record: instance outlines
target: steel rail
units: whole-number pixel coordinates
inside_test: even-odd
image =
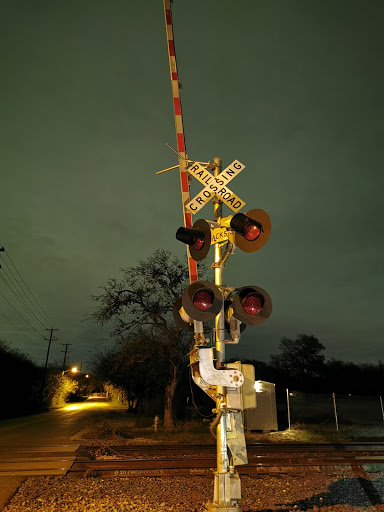
[[[384,443],[348,443],[344,444],[310,444],[280,445],[253,444],[249,445],[249,464],[237,467],[239,474],[248,475],[263,472],[283,473],[290,472],[298,472],[311,470],[332,472],[338,469],[347,467],[354,468],[354,471],[362,471],[366,466],[376,471],[384,471]],[[182,446],[132,446],[106,447],[104,451],[110,450],[114,457],[106,460],[84,460],[84,456],[87,451],[93,452],[97,447],[82,448],[80,452],[83,456],[83,460],[77,459],[68,472],[75,474],[92,473],[100,475],[121,477],[183,475],[211,475],[215,470],[215,447],[203,445],[199,446]],[[367,455],[361,452],[371,453],[375,451],[375,455]]]
[[[68,472],[73,473],[94,473],[98,475],[119,476],[158,476],[174,474],[181,475],[197,475],[212,474],[215,470],[216,462],[215,458],[207,459],[179,460],[172,459],[164,460],[155,459],[147,460],[140,459],[132,460],[114,460],[80,461],[75,462]],[[249,475],[262,472],[296,472],[312,470],[318,471],[330,469],[333,471],[337,468],[346,467],[358,469],[367,466],[371,466],[377,471],[384,471],[384,456],[378,457],[333,457],[329,458],[323,457],[307,459],[301,458],[265,458],[254,461],[250,460],[246,466],[237,466],[238,473]]]
[[[247,448],[249,453],[258,452],[279,452],[306,451],[354,451],[358,452],[365,451],[380,451],[384,452],[384,443],[376,442],[350,442],[348,443],[335,443],[331,444],[319,443],[247,443]],[[157,453],[162,454],[169,452],[190,454],[192,452],[210,451],[215,452],[217,446],[213,445],[176,445],[169,444],[165,445],[129,445],[109,446],[105,447],[95,446],[82,447],[81,450],[94,452],[101,449],[112,451],[115,455],[134,452],[152,453],[153,454]]]

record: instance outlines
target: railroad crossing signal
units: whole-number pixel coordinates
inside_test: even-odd
[[[220,289],[214,284],[198,280],[187,288],[182,299],[177,300],[173,308],[173,314],[177,328],[185,330],[192,330],[193,321],[206,322],[214,319],[224,307],[225,315],[225,328],[230,333],[232,342],[239,342],[240,334],[247,325],[259,325],[269,317],[272,311],[272,303],[269,294],[261,288],[253,285],[246,286],[238,289],[221,287]],[[245,252],[254,252],[262,248],[268,240],[271,230],[271,222],[269,216],[263,209],[253,209],[244,214],[239,212],[234,215],[212,221],[200,219],[193,224],[192,228],[180,227],[176,233],[176,238],[189,246],[191,257],[197,261],[203,260],[207,255],[211,245],[218,244],[222,245],[230,243],[238,247]],[[221,180],[227,175],[227,182],[234,178],[245,166],[236,160],[215,178],[199,164],[194,164],[191,168],[196,178],[209,187],[212,179]],[[216,180],[213,185],[218,185]]]
[[[269,318],[272,311],[272,302],[270,296],[263,288],[251,285],[235,289],[222,287],[222,289],[210,282],[204,281],[197,281],[188,286],[184,293],[182,298],[176,301],[173,308],[173,314],[176,325],[180,330],[185,330],[189,331],[193,330],[193,324],[194,320],[204,322],[208,322],[214,319],[220,312],[223,306],[224,307],[227,329],[231,334],[236,331],[240,337],[240,332],[248,325],[259,325]]]
[[[185,207],[191,213],[195,214],[211,199],[215,196],[222,201],[234,211],[238,212],[246,203],[229,189],[226,184],[239,174],[246,166],[237,160],[235,160],[226,168],[216,177],[215,177],[205,168],[198,163],[195,163],[186,170],[206,187],[190,201]]]
[[[191,257],[196,261],[201,261],[206,257],[209,251],[211,243],[211,229],[207,221],[200,219],[194,223],[192,228],[180,227],[176,233],[176,238],[189,246]]]
[[[189,246],[191,257],[196,261],[202,261],[207,255],[211,245],[218,243],[224,243],[228,241],[229,233],[227,227],[217,224],[219,223],[207,221],[203,219],[200,219],[195,222],[191,228],[180,227],[176,233],[176,238]]]
[[[214,319],[221,310],[223,305],[223,295],[216,285],[207,281],[197,281],[188,286],[183,295],[182,300],[182,306],[185,312],[191,319],[204,322],[207,322]]]
[[[229,324],[232,317],[246,325],[258,325],[264,322],[270,315],[272,311],[272,302],[270,296],[263,288],[255,286],[247,286],[234,290],[234,291],[229,298],[230,302],[226,310],[226,319]]]
[[[236,232],[235,239],[235,245],[245,252],[255,252],[264,246],[268,239],[271,231],[271,222],[268,214],[264,210],[258,209],[249,210],[246,214],[240,213],[233,216],[230,221],[230,227]]]
[[[208,322],[214,319],[221,311],[223,304],[223,295],[216,285],[207,281],[196,281],[187,287],[181,299],[176,300],[173,309],[173,315],[176,325],[179,330],[184,330],[189,331],[193,330],[194,320],[202,322]]]
[[[262,248],[268,240],[271,230],[271,222],[269,216],[264,210],[258,209],[252,209],[245,214],[239,213],[213,221],[207,221],[203,219],[199,219],[194,223],[192,228],[180,227],[176,233],[176,238],[189,246],[191,257],[196,261],[202,261],[207,255],[211,246],[217,243],[224,244],[230,241],[244,252],[254,252]]]
[[[239,342],[241,322],[256,325],[255,317],[266,319],[271,309],[270,297],[261,288],[250,286],[236,290],[222,287],[222,270],[235,245],[247,252],[256,251],[264,245],[268,238],[270,230],[269,216],[261,217],[252,210],[245,215],[237,215],[246,203],[231,191],[226,185],[246,167],[237,160],[221,172],[221,158],[215,157],[214,162],[215,176],[196,161],[187,169],[189,161],[186,152],[180,98],[180,86],[176,63],[171,7],[171,0],[163,0],[174,111],[183,208],[184,227],[178,230],[177,238],[187,245],[190,285],[173,307],[174,318],[177,326],[193,326],[195,343],[194,348],[189,354],[193,381],[216,402],[216,418],[213,424],[217,431],[217,469],[215,473],[213,502],[205,504],[208,512],[240,511],[238,503],[241,497],[240,478],[234,466],[247,463],[246,447],[242,412],[247,406],[245,398],[249,394],[248,407],[255,407],[254,373],[240,362],[225,364],[225,342],[223,338],[225,329],[224,304],[229,303],[227,315],[232,343]],[[215,244],[215,256],[214,260],[215,284],[198,280],[196,262],[205,259],[211,244]],[[206,348],[203,322],[215,318],[216,361],[214,365],[213,348]],[[191,214],[196,214],[209,200],[214,198],[214,222],[201,220],[192,225]],[[188,172],[204,185],[204,189],[190,201]],[[237,214],[229,217],[226,224],[221,217],[221,206],[223,202]],[[227,243],[225,251],[221,255],[221,246]],[[247,380],[249,385],[246,391]]]

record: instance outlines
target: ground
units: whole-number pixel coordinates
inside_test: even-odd
[[[67,510],[79,512],[118,511],[165,512],[203,512],[204,503],[211,500],[213,495],[213,478],[209,476],[188,477],[102,478],[98,477],[78,478],[69,475],[57,477],[34,477],[26,479],[3,512],[53,512]],[[300,511],[315,512],[360,512],[369,511],[384,512],[384,477],[382,473],[360,476],[347,469],[334,474],[309,471],[304,474],[260,474],[255,477],[241,476],[242,492],[241,508],[245,512]],[[192,422],[181,424],[172,432],[161,430],[155,431],[149,418],[149,426],[137,428],[132,417],[127,416],[123,421],[112,421],[106,420],[82,429],[71,437],[71,442],[87,445],[93,445],[185,443],[215,443],[210,433],[208,424],[203,422]],[[290,442],[294,441],[313,442],[338,442],[360,439],[384,439],[384,428],[371,429],[342,428],[337,432],[334,426],[326,427],[297,425],[293,429],[267,434],[247,433],[248,442]]]

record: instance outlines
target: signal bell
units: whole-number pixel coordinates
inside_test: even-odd
[[[206,322],[214,319],[220,311],[223,305],[223,296],[220,290],[215,284],[205,281],[197,281],[188,286],[182,297],[182,307],[187,315],[194,320]]]
[[[199,219],[194,223],[192,228],[180,227],[176,233],[176,238],[189,246],[191,257],[196,261],[201,261],[206,257],[209,251],[211,243],[211,231],[208,222],[202,219]]]
[[[238,213],[233,216],[230,222],[230,228],[236,232],[235,239],[235,244],[242,250],[246,252],[255,252],[264,246],[268,239],[271,231],[271,222],[268,214],[264,210],[258,209],[252,209],[245,214],[241,213]]]
[[[247,325],[259,325],[270,317],[272,310],[272,302],[268,293],[260,287],[254,286],[246,286],[234,291],[232,298],[232,303],[227,313],[228,322],[232,315],[238,320]]]

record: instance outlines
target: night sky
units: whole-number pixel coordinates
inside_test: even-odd
[[[238,0],[175,0],[172,7],[188,156],[202,162],[221,156],[224,167],[237,159],[247,166],[229,187],[247,203],[244,209],[264,208],[271,216],[272,234],[263,249],[250,255],[237,250],[223,273],[227,286],[259,285],[268,291],[274,303],[271,318],[259,327],[248,327],[237,347],[228,348],[227,354],[267,361],[283,336],[292,337],[301,332],[316,335],[326,347],[325,358],[374,363],[384,359],[384,324],[383,105],[384,3],[380,0]],[[176,147],[162,0],[127,1],[123,0],[18,0],[3,0],[0,5],[0,51],[1,77],[0,160],[1,164],[0,241],[58,331],[51,350],[51,361],[62,361],[62,343],[72,343],[69,361],[88,363],[96,352],[107,346],[108,331],[84,319],[95,309],[91,297],[106,280],[162,247],[183,258],[186,247],[174,238],[183,221],[178,170],[156,176],[155,172],[177,164],[177,158],[164,144]],[[48,343],[27,325],[0,296],[0,308],[31,340],[27,339],[0,313],[0,335],[42,365]],[[209,203],[194,218],[213,219],[213,206]],[[203,188],[195,179],[191,191],[191,198]],[[2,280],[0,290],[12,300]],[[224,205],[223,216],[233,213]]]

